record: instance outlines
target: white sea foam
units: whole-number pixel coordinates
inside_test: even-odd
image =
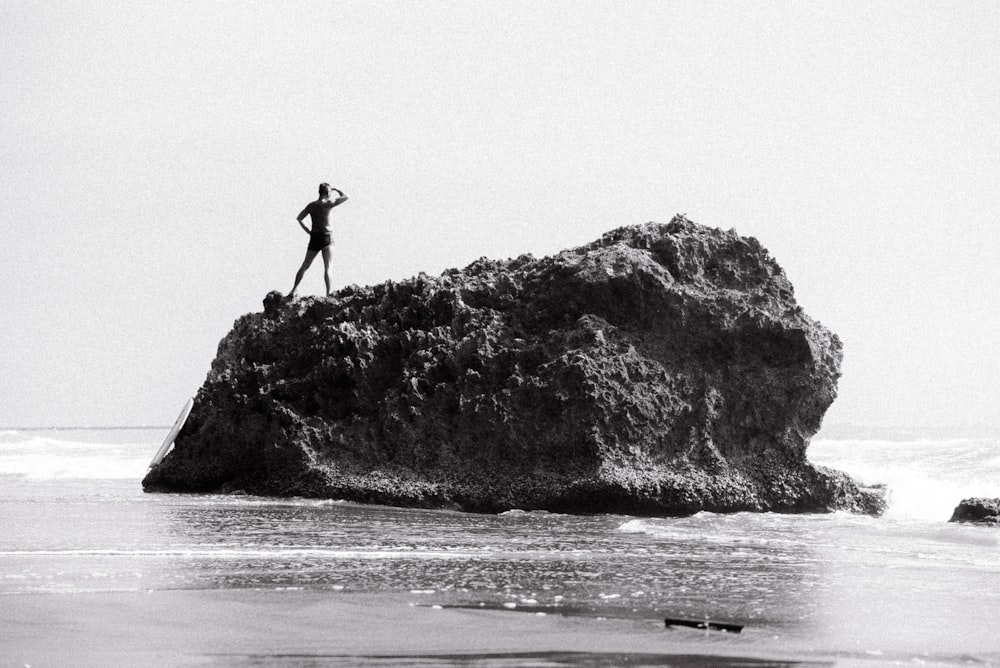
[[[766,514],[740,513],[721,515],[710,513],[700,513],[686,518],[642,518],[629,520],[617,527],[617,532],[647,535],[660,541],[712,549],[716,546],[725,546],[731,549],[780,549],[793,548],[800,543],[800,539],[791,537],[783,533],[783,527],[780,520],[775,520]]]
[[[13,442],[0,443],[0,474],[15,475],[31,480],[96,479],[139,479],[144,475],[151,457],[149,444],[127,444],[89,443],[80,441],[62,440],[46,436],[21,434],[26,437]]]
[[[419,560],[444,560],[463,559],[483,556],[481,552],[446,550],[420,550],[404,549],[382,550],[360,550],[325,548],[306,546],[288,546],[250,549],[234,547],[204,548],[184,548],[153,550],[137,549],[62,549],[40,550],[16,550],[0,551],[0,557],[22,556],[45,557],[89,556],[108,557],[122,556],[141,557],[174,557],[211,559],[230,558],[245,559],[250,558],[259,559],[290,558],[310,558],[365,560],[402,559]]]
[[[972,497],[1000,497],[1000,441],[984,439],[958,439],[895,441],[859,440],[816,440],[809,446],[808,457],[813,463],[844,471],[863,484],[886,484],[890,502],[885,518],[904,521],[945,522],[962,499]],[[618,527],[622,533],[641,533],[664,539],[686,540],[703,533],[705,522],[700,522],[693,534],[683,522],[660,523],[643,520],[630,520]],[[700,540],[728,540],[726,530],[713,536],[701,536]],[[767,537],[766,542],[780,542],[781,537]],[[724,521],[716,518],[710,521],[716,525]]]
[[[618,531],[625,533],[647,533],[648,529],[647,522],[642,519],[635,519],[627,521],[618,527]]]
[[[889,491],[889,507],[885,516],[896,519],[941,521],[948,519],[955,507],[962,499],[975,496],[1000,497],[1000,443],[994,440],[950,439],[946,440],[881,441],[863,440],[813,441],[808,452],[810,461],[844,471],[865,484],[885,483]]]
[[[288,506],[310,508],[318,508],[348,505],[352,503],[341,499],[316,499],[300,497],[290,497],[286,498],[253,496],[249,495],[213,494],[211,495],[200,495],[200,502],[207,507],[225,507],[229,506],[236,507],[284,507]]]

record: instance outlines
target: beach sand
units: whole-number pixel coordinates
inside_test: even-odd
[[[156,590],[147,592],[49,593],[4,596],[0,617],[3,638],[0,660],[3,666],[262,666],[452,665],[457,666],[599,666],[608,665],[661,666],[782,666],[824,663],[821,657],[759,655],[744,636],[664,628],[662,620],[606,619],[582,616],[540,615],[531,612],[434,608],[431,597],[393,594],[360,594],[322,591],[226,590]]]

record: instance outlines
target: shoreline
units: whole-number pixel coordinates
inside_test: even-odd
[[[107,592],[16,594],[5,596],[0,618],[5,637],[0,665],[63,665],[86,666],[121,665],[169,666],[188,665],[503,665],[592,666],[596,665],[757,666],[831,665],[831,658],[790,654],[734,634],[667,630],[661,621],[555,614],[518,614],[494,608],[472,609],[437,606],[405,594],[338,593],[310,590],[211,590],[153,590],[146,592]]]

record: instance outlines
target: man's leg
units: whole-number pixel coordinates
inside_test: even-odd
[[[322,249],[322,257],[324,264],[324,276],[326,291],[326,295],[328,298],[331,294],[330,263],[331,261],[331,251],[329,246],[327,246]]]
[[[314,250],[307,250],[305,257],[301,266],[296,274],[294,285],[288,296],[292,298],[307,269],[310,267],[318,252]]]

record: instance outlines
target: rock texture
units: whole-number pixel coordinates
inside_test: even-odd
[[[495,512],[513,508],[644,514],[687,514],[703,510],[805,512],[837,509],[879,514],[884,504],[879,491],[860,489],[847,475],[808,464],[805,449],[836,394],[842,347],[836,336],[803,313],[783,272],[757,240],[697,225],[680,216],[667,223],[617,228],[591,244],[539,260],[527,255],[504,261],[479,260],[462,270],[362,288],[350,286],[330,298],[284,299],[278,292],[267,295],[264,312],[242,316],[224,340],[175,448],[142,482],[147,491],[224,492],[340,498],[363,502]]]
[[[963,500],[955,509],[949,522],[967,522],[996,525],[1000,525],[1000,498],[969,498]]]

